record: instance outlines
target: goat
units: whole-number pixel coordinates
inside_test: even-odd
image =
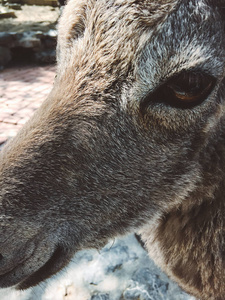
[[[224,0],[142,0],[70,0],[66,5],[59,23],[57,52],[58,66],[54,87],[46,100],[15,138],[6,144],[0,154],[0,287],[14,286],[18,289],[25,289],[35,285],[51,276],[67,265],[74,253],[81,249],[102,247],[109,238],[129,232],[139,232],[150,255],[159,266],[188,293],[204,300],[222,300],[225,296],[225,142],[224,144],[225,57]]]

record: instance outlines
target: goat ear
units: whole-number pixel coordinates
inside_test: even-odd
[[[58,63],[60,65],[65,63],[70,57],[73,45],[81,38],[82,38],[85,30],[87,4],[88,0],[72,0],[74,1],[68,1],[59,20],[58,29],[57,57]],[[63,52],[63,57],[61,56]]]

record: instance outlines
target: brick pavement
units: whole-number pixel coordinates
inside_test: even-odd
[[[34,112],[46,98],[52,87],[55,75],[55,71],[56,69],[54,65],[48,66],[32,66],[8,68],[0,72],[0,145],[12,137],[15,136],[18,131],[32,115]]]

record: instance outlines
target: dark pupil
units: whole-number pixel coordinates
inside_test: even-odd
[[[183,93],[192,95],[196,95],[200,93],[204,90],[205,86],[206,88],[210,82],[210,80],[206,78],[199,73],[195,74],[184,73],[172,79],[171,82],[168,82],[168,86],[172,86],[175,91]]]
[[[154,91],[150,93],[141,101],[140,105],[140,109],[142,113],[146,112],[149,106],[157,104],[165,104],[163,105],[179,108],[190,108],[200,104],[207,98],[212,91],[215,85],[216,81],[214,77],[204,73],[196,72],[188,72],[186,71],[174,76],[166,82],[160,86]]]

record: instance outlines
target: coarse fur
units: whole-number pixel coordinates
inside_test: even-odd
[[[19,289],[28,288],[53,275],[67,264],[76,251],[90,247],[101,247],[111,237],[133,231],[140,232],[150,255],[162,269],[186,291],[203,300],[224,300],[225,290],[225,127],[225,55],[224,0],[159,0],[69,0],[60,19],[57,51],[58,59],[57,77],[50,95],[40,108],[14,139],[8,142],[0,154],[0,287],[14,286]],[[209,75],[215,79],[213,89],[202,102],[190,107],[179,107],[168,104],[167,99],[159,101],[157,92],[163,84],[178,74],[192,70]]]

